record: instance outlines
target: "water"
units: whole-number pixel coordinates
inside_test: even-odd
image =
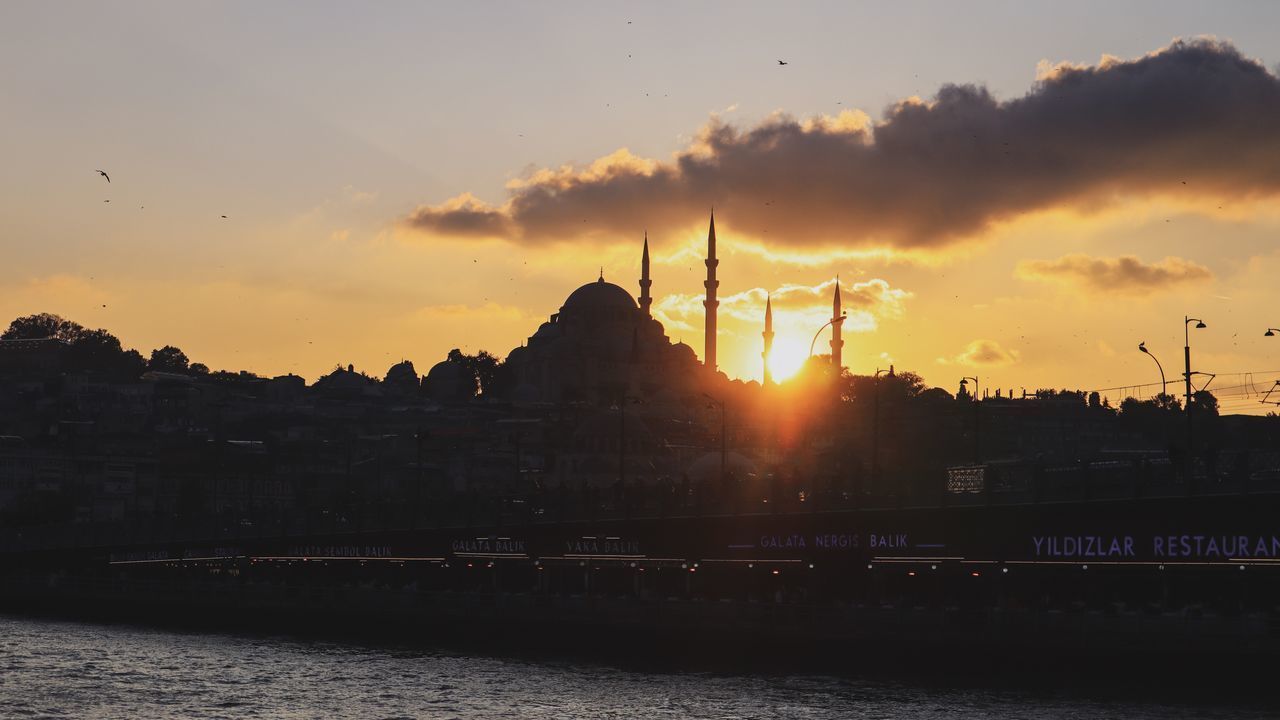
[[[892,720],[993,718],[1166,720],[1172,718],[1271,718],[1276,714],[1255,706],[1178,706],[1149,701],[1080,700],[1067,691],[1027,693],[1003,689],[918,687],[910,684],[813,676],[729,676],[694,673],[644,672],[583,663],[501,658],[268,637],[188,634],[126,626],[97,625],[0,616],[0,717],[149,718],[622,718],[640,720],[663,718],[858,718]]]

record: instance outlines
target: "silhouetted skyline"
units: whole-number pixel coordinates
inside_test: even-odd
[[[1198,368],[1221,375],[1276,370],[1280,346],[1261,334],[1276,318],[1272,153],[1277,97],[1272,48],[1280,10],[1263,4],[1209,9],[1194,3],[1080,4],[1062,8],[928,5],[918,8],[739,5],[623,12],[612,8],[509,8],[499,24],[483,9],[394,7],[372,20],[353,8],[271,13],[247,4],[204,9],[82,5],[71,13],[34,5],[5,7],[1,57],[28,70],[3,82],[15,144],[2,190],[11,203],[0,224],[10,261],[0,273],[0,318],[49,311],[115,332],[131,347],[177,345],[214,366],[317,377],[339,363],[380,369],[405,356],[426,364],[454,347],[501,352],[516,345],[565,292],[597,276],[633,278],[636,245],[648,230],[654,284],[652,311],[673,337],[704,353],[705,213],[718,209],[718,366],[732,377],[761,380],[760,324],[767,296],[773,298],[776,355],[803,356],[814,331],[828,320],[833,276],[844,281],[843,361],[858,375],[896,363],[952,390],[961,376],[978,375],[993,387],[1119,388],[1157,381],[1137,342],[1174,364],[1182,344],[1177,320],[1188,313],[1211,321],[1194,340]],[[1246,412],[1258,405],[1246,397],[1223,408]],[[999,42],[972,42],[1000,26]]]

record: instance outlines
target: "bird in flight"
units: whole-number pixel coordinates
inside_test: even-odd
[[[227,219],[227,216],[225,215],[221,215],[222,220],[223,219]]]
[[[105,171],[99,169],[95,171],[107,180],[108,184],[109,183],[111,182],[109,176]]]
[[[777,60],[779,66],[784,66],[789,64],[789,63],[779,59],[778,62]]]

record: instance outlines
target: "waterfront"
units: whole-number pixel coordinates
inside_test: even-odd
[[[557,660],[497,657],[420,649],[312,641],[290,637],[183,633],[124,625],[103,625],[0,616],[0,717],[153,718],[494,718],[882,718],[889,720],[992,718],[1123,718],[1133,720],[1180,718],[1266,718],[1275,713],[1259,706],[1175,702],[1148,695],[1138,699],[1045,685],[1034,691],[1006,688],[996,680],[985,686],[948,687],[935,681],[926,687],[896,680],[774,675],[731,675],[660,672]]]

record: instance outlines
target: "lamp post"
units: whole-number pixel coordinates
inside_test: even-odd
[[[1274,337],[1278,331],[1280,333],[1280,328],[1268,328],[1264,334],[1265,337]]]
[[[1156,357],[1148,349],[1145,345],[1145,341],[1139,343],[1138,349],[1143,353],[1146,354],[1153,359],[1156,363],[1161,376],[1162,388],[1162,395],[1167,394],[1167,382],[1161,365]]]
[[[1196,329],[1203,329],[1208,326],[1200,319],[1184,316],[1184,335],[1185,397],[1186,405],[1185,410],[1187,430],[1187,442],[1185,462],[1185,467],[1189,493],[1194,484],[1192,478],[1193,424],[1191,404],[1192,398],[1192,376],[1189,341],[1189,330],[1193,321]]]
[[[812,358],[816,341],[822,332],[828,327],[837,322],[843,322],[847,317],[847,312],[843,312],[839,317],[830,319],[815,332],[809,350],[808,356]]]
[[[1192,322],[1196,322],[1195,329],[1205,329],[1207,326],[1201,319],[1184,316],[1184,332],[1185,392],[1188,414],[1190,410],[1192,391],[1191,376],[1192,378],[1189,342],[1189,329]]]
[[[877,492],[880,488],[879,477],[878,454],[879,414],[879,389],[880,383],[879,376],[886,370],[876,369],[873,378],[873,414],[871,460],[871,477],[873,486]]]
[[[976,376],[966,376],[961,379],[960,384],[962,388],[966,388],[969,380],[972,380],[974,384],[974,390],[972,394],[974,406],[974,465],[981,464],[980,439],[980,424],[978,391],[979,385],[979,378]]]

